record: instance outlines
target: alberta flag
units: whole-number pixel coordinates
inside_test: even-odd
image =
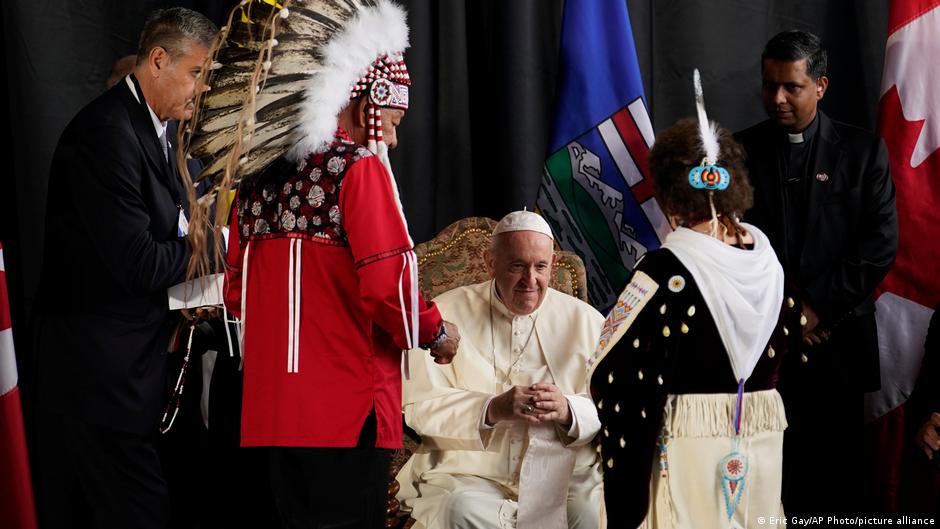
[[[647,251],[658,247],[671,229],[654,198],[647,166],[647,155],[654,140],[652,126],[646,106],[626,1],[567,0],[564,5],[560,55],[561,65],[555,121],[544,169],[537,205],[550,225],[561,248],[579,253],[587,268],[589,301],[602,311],[613,305],[638,259]]]

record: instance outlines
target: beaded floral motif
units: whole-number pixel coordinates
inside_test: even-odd
[[[729,520],[733,517],[743,494],[746,483],[746,479],[748,471],[748,458],[742,453],[734,450],[723,458],[719,465],[722,480],[721,482],[724,501],[727,515]]]
[[[339,196],[348,168],[363,157],[372,156],[371,152],[355,144],[344,134],[338,134],[335,141],[327,150],[312,154],[296,166],[291,174],[282,173],[272,178],[283,178],[275,184],[269,177],[262,183],[249,184],[240,191],[238,213],[242,236],[245,241],[251,237],[283,234],[302,234],[323,241],[331,241],[342,244],[347,243],[339,202]]]
[[[332,175],[337,175],[344,171],[346,162],[341,156],[341,152],[340,155],[331,157],[327,162],[327,169]]]
[[[307,201],[311,207],[315,208],[319,208],[325,200],[326,195],[323,189],[320,185],[313,185],[307,194]]]

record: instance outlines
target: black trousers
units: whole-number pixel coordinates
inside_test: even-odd
[[[280,524],[269,482],[269,448],[240,447],[240,430],[243,377],[239,367],[241,359],[237,350],[230,356],[224,326],[220,319],[198,325],[193,340],[192,354],[181,408],[172,429],[165,435],[159,437],[158,450],[170,493],[170,529],[276,529]],[[208,430],[203,420],[201,400],[204,387],[202,357],[209,348],[217,351],[211,376],[208,404]],[[169,354],[170,373],[178,374],[182,361],[182,352]],[[230,330],[233,337],[238,335],[234,325]]]
[[[379,529],[384,527],[389,479],[390,450],[375,448],[376,432],[376,420],[374,410],[366,420],[355,448],[298,448],[276,447],[270,449],[270,473],[272,488],[284,529]]]
[[[785,514],[802,517],[837,515],[841,516],[867,514],[873,507],[864,476],[864,394],[857,381],[848,376],[850,364],[843,355],[852,352],[843,350],[840,341],[834,340],[807,350],[808,363],[799,362],[800,351],[792,352],[794,356],[781,373],[781,391],[789,424],[784,435],[784,446],[782,491]]]
[[[155,435],[142,436],[87,423],[60,413],[39,411],[37,435],[39,473],[37,486],[39,493],[37,504],[41,529],[97,528],[102,529],[163,529],[167,526],[169,513],[169,497],[155,445]]]

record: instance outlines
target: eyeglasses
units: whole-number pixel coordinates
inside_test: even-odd
[[[161,434],[166,434],[172,427],[179,411],[181,405],[185,382],[185,376],[189,362],[191,353],[195,325],[191,324],[189,328],[189,334],[187,342],[186,350],[175,387],[169,398],[163,415],[160,424],[159,430]]]

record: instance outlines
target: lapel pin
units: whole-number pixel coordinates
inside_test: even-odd
[[[828,173],[822,172],[821,173],[817,173],[816,178],[816,180],[820,182],[824,182],[828,181],[829,177]]]

